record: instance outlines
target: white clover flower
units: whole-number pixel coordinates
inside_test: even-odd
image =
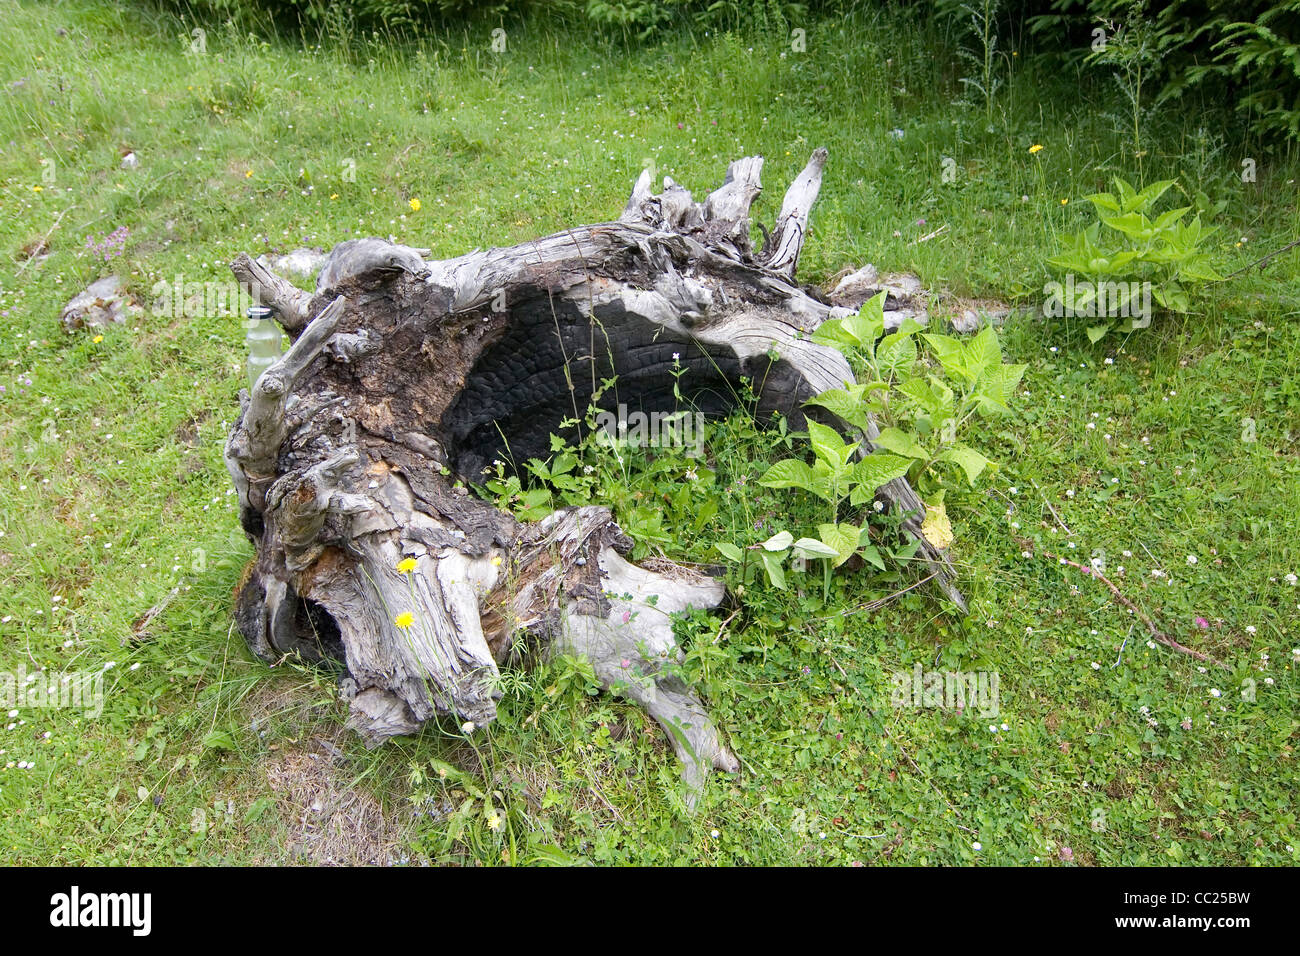
[[[1101,666],[1100,663],[1093,661],[1090,666],[1094,670],[1099,670]]]
[[[1195,555],[1188,555],[1185,562],[1189,565],[1196,565],[1198,560]]]
[[[1210,696],[1216,698],[1221,697],[1221,691],[1216,688],[1211,688],[1209,692]]]
[[[983,850],[982,844],[978,841],[972,842],[972,849],[977,852]]]

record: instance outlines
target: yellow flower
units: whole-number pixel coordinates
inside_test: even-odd
[[[397,571],[402,574],[410,574],[416,568],[417,562],[415,558],[407,557],[400,561],[397,567]]]
[[[411,612],[407,611],[399,614],[395,619],[395,625],[402,629],[408,629],[414,624],[414,616]]]
[[[501,817],[496,813],[494,812],[487,817],[487,824],[489,829],[495,831],[499,829],[501,822]]]
[[[499,567],[502,562],[502,558],[499,556],[494,556],[491,560],[491,564],[495,567]]]
[[[42,187],[38,185],[32,187],[33,191],[38,193],[43,191]]]
[[[330,200],[335,200],[339,197],[337,193],[334,193],[329,196]]]
[[[246,178],[250,178],[253,176],[253,172],[250,168],[249,170],[246,170],[245,176]]]
[[[412,211],[419,211],[421,208],[421,201],[417,198],[411,198],[409,201],[409,205]]]
[[[93,337],[92,342],[97,343],[102,342],[103,338],[103,334],[98,334]]]
[[[1069,201],[1068,198],[1062,198],[1059,203],[1063,206],[1067,205]]]
[[[1040,151],[1044,148],[1041,144],[1036,144],[1031,146],[1029,150],[1030,154],[1034,154]]]

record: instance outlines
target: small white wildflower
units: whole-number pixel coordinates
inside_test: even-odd
[[[1211,688],[1209,692],[1210,696],[1218,699],[1221,695],[1221,691],[1216,688]]]
[[[461,725],[461,731],[466,734],[471,734],[476,728],[474,721],[467,721]]]

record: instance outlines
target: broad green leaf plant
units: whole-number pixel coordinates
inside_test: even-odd
[[[942,516],[942,470],[955,469],[972,486],[992,463],[983,453],[958,439],[974,417],[1004,414],[1027,366],[1004,364],[996,331],[989,325],[968,340],[921,331],[923,327],[909,319],[894,333],[884,334],[884,292],[864,304],[857,313],[825,321],[812,336],[812,341],[844,351],[861,380],[823,392],[807,402],[866,432],[872,419],[881,427],[872,453],[860,456],[861,442],[848,442],[834,429],[809,419],[807,427],[813,462],[792,458],[776,462],[758,482],[765,487],[799,489],[815,496],[827,505],[826,521],[817,525],[817,535],[797,538],[785,530],[754,546],[773,586],[785,588],[784,563],[787,558],[822,561],[824,596],[828,594],[831,572],[856,554],[883,571],[884,565],[879,549],[870,542],[868,525],[854,523],[844,512],[844,502],[860,510],[885,483],[905,475]],[[720,554],[744,566],[747,553],[735,544],[717,543]]]
[[[973,337],[964,339],[937,333],[923,333],[921,325],[908,318],[895,333],[884,335],[883,292],[849,317],[828,320],[814,332],[813,341],[841,349],[859,369],[861,381],[819,394],[808,402],[826,409],[850,424],[866,431],[871,418],[881,427],[875,445],[908,460],[907,479],[924,495],[935,490],[934,474],[944,466],[959,468],[971,486],[992,463],[984,454],[959,438],[974,417],[1004,414],[1027,366],[1004,364],[996,330],[987,325]],[[918,339],[928,348],[919,348]]]
[[[1051,317],[1071,316],[1097,320],[1088,326],[1088,338],[1095,343],[1112,330],[1129,331],[1150,325],[1153,298],[1158,307],[1178,314],[1190,311],[1197,286],[1222,280],[1201,244],[1217,229],[1202,223],[1201,211],[1209,212],[1209,201],[1202,195],[1196,196],[1196,206],[1175,207],[1158,214],[1153,211],[1157,202],[1176,182],[1172,180],[1157,181],[1139,191],[1120,177],[1114,177],[1115,191],[1086,196],[1098,212],[1098,221],[1078,233],[1067,237],[1062,250],[1046,262],[1062,279],[1047,284],[1045,314]],[[1199,212],[1189,221],[1185,218],[1195,207]]]

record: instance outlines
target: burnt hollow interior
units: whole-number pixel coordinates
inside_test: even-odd
[[[322,662],[336,661],[342,664],[346,664],[346,656],[340,629],[334,618],[323,606],[312,600],[299,597],[294,604],[294,630],[299,648],[305,657]]]
[[[551,433],[574,441],[578,430],[559,428],[562,420],[585,417],[596,385],[616,375],[617,383],[603,394],[597,407],[616,414],[621,403],[627,412],[668,413],[679,410],[700,412],[708,419],[722,418],[740,404],[741,378],[749,378],[760,395],[759,412],[764,415],[773,409],[801,422],[800,403],[811,395],[799,374],[786,362],[763,355],[743,362],[726,347],[708,346],[626,311],[618,301],[597,307],[594,319],[586,317],[573,302],[543,298],[515,305],[505,335],[482,352],[453,405],[442,418],[442,441],[454,470],[472,483],[482,481],[484,469],[498,459],[517,468],[530,458],[549,458]],[[686,372],[679,380],[683,403],[673,397],[675,353]]]

